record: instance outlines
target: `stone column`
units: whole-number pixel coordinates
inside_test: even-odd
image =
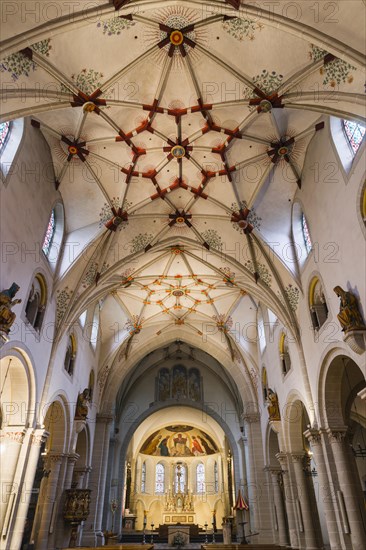
[[[73,483],[76,484],[76,488],[84,488],[84,478],[87,470],[86,466],[81,468],[74,468],[73,473]]]
[[[278,529],[278,544],[281,546],[287,547],[289,542],[287,530],[284,501],[282,492],[281,488],[282,478],[282,473],[281,468],[269,468],[269,471],[272,478],[272,482],[274,502],[276,512],[276,516]]]
[[[289,533],[290,539],[290,543],[292,548],[299,548],[299,541],[297,525],[294,506],[294,499],[292,489],[292,484],[291,475],[289,470],[288,459],[287,454],[283,452],[276,453],[276,457],[280,464],[282,472],[282,476],[284,491],[284,498],[288,521]]]
[[[73,469],[76,474],[77,488],[83,488],[87,489],[89,485],[89,476],[92,469],[90,466],[88,466],[82,469]],[[77,540],[76,544],[77,546],[81,546],[81,542],[83,534],[84,524],[88,524],[88,519],[86,522],[82,522],[80,526]]]
[[[104,537],[101,526],[104,502],[105,487],[108,459],[109,441],[110,423],[114,417],[107,415],[97,414],[94,438],[91,477],[89,485],[91,492],[90,514],[84,526],[82,538],[82,545],[88,546],[99,546],[104,544]]]
[[[252,514],[253,525],[251,525],[252,530],[260,533],[256,540],[259,543],[273,543],[273,537],[270,507],[270,502],[264,462],[264,456],[259,413],[251,413],[243,415],[243,419],[245,424],[245,433],[248,441],[249,471],[248,482],[249,510],[252,510]]]
[[[70,453],[67,457],[67,464],[65,477],[64,484],[64,490],[69,489],[71,488],[74,470],[75,465],[80,456],[79,454],[75,453]]]
[[[316,464],[319,481],[320,491],[319,498],[322,498],[325,518],[326,522],[330,545],[332,550],[338,550],[343,547],[339,536],[337,520],[334,507],[333,496],[333,488],[329,482],[322,444],[322,436],[320,431],[308,429],[304,433],[305,437],[309,440]]]
[[[337,472],[340,487],[342,494],[338,495],[338,503],[340,507],[343,523],[346,523],[345,516],[347,516],[349,524],[351,541],[353,550],[363,550],[365,546],[366,535],[364,526],[365,524],[365,515],[361,510],[359,494],[362,488],[356,486],[353,471],[357,468],[354,459],[352,465],[350,450],[346,446],[348,445],[347,430],[347,426],[335,429],[328,429],[327,431],[333,454]],[[344,531],[347,532],[347,526],[344,524]],[[343,507],[342,497],[345,501]]]
[[[21,477],[21,495],[16,513],[11,544],[11,548],[20,546],[23,535],[24,527],[27,516],[29,504],[32,492],[41,446],[44,442],[49,434],[43,429],[35,429],[31,435],[25,459],[25,463],[21,465],[22,470]]]
[[[14,428],[6,428],[1,430],[0,435],[0,441],[2,450],[1,463],[1,488],[0,511],[0,525],[2,526],[0,536],[2,541],[7,537],[14,505],[19,488],[15,486],[14,477],[26,430],[19,430],[15,431]]]
[[[65,491],[71,488],[74,468],[77,461],[80,455],[76,453],[70,453],[65,457],[64,472],[64,476],[60,475],[60,482],[63,482],[61,487],[59,483],[58,492],[59,490],[57,518],[57,523],[56,546],[59,547],[66,547],[68,546],[71,534],[71,525],[65,522],[63,516],[63,510],[66,497]]]
[[[240,482],[239,486],[243,496],[246,501],[248,501],[248,496],[246,493],[246,489],[248,485],[247,480],[247,470],[245,452],[245,446],[247,443],[247,437],[242,435],[240,438],[238,443],[239,445],[241,456],[241,467],[240,469],[242,477],[240,478]],[[249,518],[249,514],[250,515],[248,511],[241,511],[241,521],[247,523],[242,526],[237,526],[239,536],[239,540],[243,540],[243,533],[248,534],[250,525]]]
[[[304,451],[299,453],[292,453],[291,457],[294,469],[297,488],[297,497],[300,508],[301,518],[303,522],[304,536],[307,550],[314,550],[318,548],[317,540],[313,516],[318,510],[312,510],[306,480],[304,469],[304,459],[305,455]]]
[[[62,453],[57,454],[50,452],[46,458],[46,468],[48,471],[47,485],[46,483],[42,515],[40,522],[39,529],[35,538],[35,547],[39,550],[48,550],[49,546],[48,543],[50,526],[53,519],[55,502],[56,502],[58,481],[60,472],[61,463],[64,457]]]

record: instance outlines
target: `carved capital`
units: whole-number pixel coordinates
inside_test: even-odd
[[[316,446],[321,444],[321,433],[319,430],[309,429],[304,432],[304,435],[308,440],[312,446]]]
[[[346,438],[347,432],[347,427],[341,427],[339,428],[332,428],[334,429],[329,428],[328,427],[327,432],[330,444],[339,444],[343,443],[344,439]]]
[[[37,447],[41,447],[42,444],[46,441],[49,436],[49,432],[45,430],[37,430],[32,434],[31,439],[31,445],[33,445]]]
[[[288,460],[287,453],[283,452],[280,452],[275,455],[277,460],[278,460],[281,466],[281,467],[286,466],[287,466],[288,462]]]
[[[275,467],[269,466],[271,467],[267,467],[267,471],[274,477],[278,478],[282,473],[282,471],[280,467]]]
[[[62,459],[66,456],[64,453],[55,453],[51,452],[53,453],[48,453],[45,457],[45,459],[49,461],[49,464],[56,464],[61,463]]]
[[[290,456],[293,463],[295,463],[302,462],[305,456],[305,453],[303,452],[299,452],[297,453],[291,453]]]
[[[0,439],[4,442],[6,441],[11,442],[15,442],[21,444],[22,444],[24,439],[25,433],[25,431],[12,431],[2,430],[2,432],[0,435]]]

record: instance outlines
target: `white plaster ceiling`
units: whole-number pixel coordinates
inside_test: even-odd
[[[364,72],[360,66],[363,26],[361,14],[365,6],[358,0],[331,3],[337,5],[337,24],[332,29],[323,18],[315,24],[309,20],[308,2],[297,2],[304,19],[293,21],[290,14],[281,14],[275,5],[274,15],[243,2],[239,11],[233,1],[115,1],[66,17],[62,1],[57,16],[39,15],[40,27],[10,16],[3,45],[9,57],[2,59],[3,120],[29,115],[36,130],[42,132],[51,150],[57,186],[65,207],[66,243],[80,242],[74,262],[65,253],[57,273],[59,321],[74,319],[93,303],[101,303],[102,339],[106,358],[123,342],[127,356],[133,345],[133,336],[142,331],[153,341],[173,326],[200,334],[205,321],[216,323],[233,358],[242,335],[235,336],[235,324],[255,320],[255,305],[262,300],[283,320],[293,324],[299,292],[289,263],[273,254],[266,254],[267,242],[289,243],[291,231],[291,204],[301,183],[305,157],[310,140],[317,140],[326,114],[362,120],[364,113]],[[115,347],[108,326],[117,320],[121,339]]]

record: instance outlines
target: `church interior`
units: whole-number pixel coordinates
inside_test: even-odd
[[[366,222],[365,0],[255,2],[236,0],[56,0],[2,1],[0,152],[1,156],[0,421],[0,550],[53,550],[103,547],[207,548],[229,550],[248,543],[254,549],[363,550],[366,538],[366,351],[365,250]]]

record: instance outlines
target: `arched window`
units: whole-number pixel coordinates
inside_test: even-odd
[[[50,252],[52,243],[54,238],[55,230],[55,211],[56,210],[52,209],[47,228],[44,238],[42,246],[42,250],[45,255],[48,256]]]
[[[42,250],[50,263],[56,266],[58,256],[60,251],[64,230],[64,211],[62,203],[57,203],[51,212],[48,222],[42,245]]]
[[[94,370],[93,370],[90,372],[89,379],[88,387],[89,391],[90,401],[92,401],[93,397],[94,387],[95,381],[95,377]]]
[[[67,347],[64,362],[64,367],[67,373],[71,376],[72,376],[74,370],[76,355],[76,341],[75,337],[73,334],[69,335]]]
[[[0,123],[0,151],[1,155],[0,170],[0,175],[2,180],[5,184],[8,177],[10,178],[11,174],[15,172],[12,169],[14,162],[16,156],[23,137],[24,129],[24,119],[18,119],[10,122],[7,121]]]
[[[343,128],[348,142],[351,148],[354,156],[356,154],[363,141],[364,137],[366,133],[366,127],[356,122],[343,119]]]
[[[300,269],[304,266],[307,259],[313,247],[309,225],[308,221],[301,204],[297,201],[295,201],[293,206],[292,215],[292,231],[294,247],[297,259],[298,265]]]
[[[262,355],[266,347],[266,339],[264,322],[262,312],[260,308],[258,309],[257,320],[257,331],[259,343],[259,347]]]
[[[308,224],[305,216],[303,212],[302,214],[301,222],[302,226],[302,233],[307,254],[309,254],[312,249],[312,243],[309,230]]]
[[[83,329],[85,326],[87,316],[87,312],[86,310],[80,315],[79,320],[80,324]]]
[[[290,371],[291,367],[291,361],[288,346],[287,338],[285,334],[286,333],[282,333],[280,337],[279,346],[280,356],[283,374],[285,375]]]
[[[94,350],[95,350],[97,346],[99,329],[100,313],[100,305],[101,304],[97,303],[94,310],[93,320],[90,335],[90,342]]]
[[[146,462],[143,462],[141,472],[141,493],[145,493],[146,489]]]
[[[165,469],[163,464],[159,463],[157,465],[156,463],[155,476],[155,493],[160,494],[164,494],[165,484]]]
[[[199,463],[196,468],[196,492],[201,494],[205,492],[205,468],[203,463]]]
[[[28,322],[38,331],[40,331],[42,324],[46,307],[47,299],[47,289],[45,280],[43,276],[38,273],[33,280],[31,288],[26,305],[25,310],[25,315]]]
[[[185,492],[186,480],[186,467],[185,465],[181,463],[177,463],[176,467],[175,468],[175,491],[176,493],[180,492],[183,493]]]
[[[2,150],[6,143],[9,137],[11,128],[11,123],[9,122],[3,122],[1,123],[0,124],[0,151]]]
[[[214,483],[215,493],[218,494],[219,492],[219,484],[218,469],[218,465],[216,461],[215,460],[214,467]]]
[[[310,283],[309,294],[309,303],[310,311],[313,327],[316,330],[320,330],[319,329],[325,322],[327,318],[328,314],[328,309],[323,289],[321,282],[318,277],[314,277]]]

